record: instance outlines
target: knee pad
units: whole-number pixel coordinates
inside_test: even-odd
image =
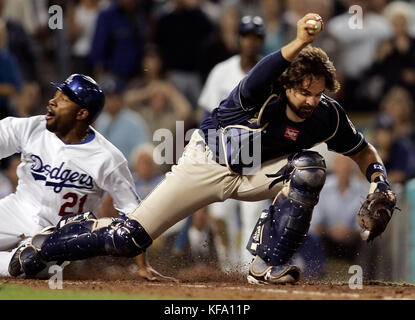
[[[313,208],[317,203],[319,198],[319,194],[324,184],[326,168],[324,160],[318,153],[310,151],[306,151],[293,156],[282,170],[283,174],[276,179],[282,177],[289,182],[276,197],[273,203],[268,210],[264,210],[255,227],[246,248],[254,255],[257,255],[271,265],[281,265],[287,263],[304,241],[310,226]]]
[[[293,200],[308,206],[314,207],[318,203],[320,191],[324,185],[326,176],[326,165],[323,157],[316,152],[310,151],[304,151],[293,156],[290,166],[293,168],[290,174],[289,178],[288,197]]]
[[[131,219],[111,219],[108,225],[97,228],[98,221],[92,213],[85,214],[73,216],[58,224],[58,228],[50,235],[44,239],[40,245],[40,251],[41,258],[45,261],[67,261],[78,260],[101,255],[107,255],[131,257],[142,253],[153,241],[138,221]]]

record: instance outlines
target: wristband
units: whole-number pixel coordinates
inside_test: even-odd
[[[378,172],[382,173],[386,179],[387,175],[386,170],[383,164],[379,162],[374,162],[369,165],[366,171],[366,177],[369,182],[371,182],[371,178],[373,174],[373,173]]]

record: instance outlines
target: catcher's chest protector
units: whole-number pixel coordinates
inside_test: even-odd
[[[290,181],[277,196],[269,209],[263,211],[255,227],[246,248],[254,255],[257,255],[269,264],[274,266],[286,264],[303,242],[309,229],[312,215],[313,208],[317,204],[320,192],[324,184],[326,175],[326,166],[323,158],[316,152],[307,151],[295,155],[291,158],[286,166],[279,172],[281,177]]]

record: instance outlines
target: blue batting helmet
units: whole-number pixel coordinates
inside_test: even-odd
[[[239,34],[241,35],[245,35],[251,33],[255,34],[261,37],[265,37],[265,33],[266,33],[264,24],[262,18],[258,16],[243,16],[241,20],[239,27]]]
[[[52,82],[50,83],[67,96],[74,102],[84,108],[88,110],[90,117],[89,117],[91,121],[95,119],[102,110],[104,106],[105,100],[105,96],[103,91],[97,83],[90,77],[85,75],[79,74],[72,74],[62,83],[58,83]]]

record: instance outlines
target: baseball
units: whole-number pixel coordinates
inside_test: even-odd
[[[367,241],[367,239],[368,239],[370,235],[370,231],[368,230],[363,231],[361,232],[361,236],[362,240]]]
[[[312,20],[311,19],[306,21],[306,24],[310,25],[310,28],[307,28],[308,33],[311,35],[317,32],[320,32],[322,27],[322,25],[320,21]]]

